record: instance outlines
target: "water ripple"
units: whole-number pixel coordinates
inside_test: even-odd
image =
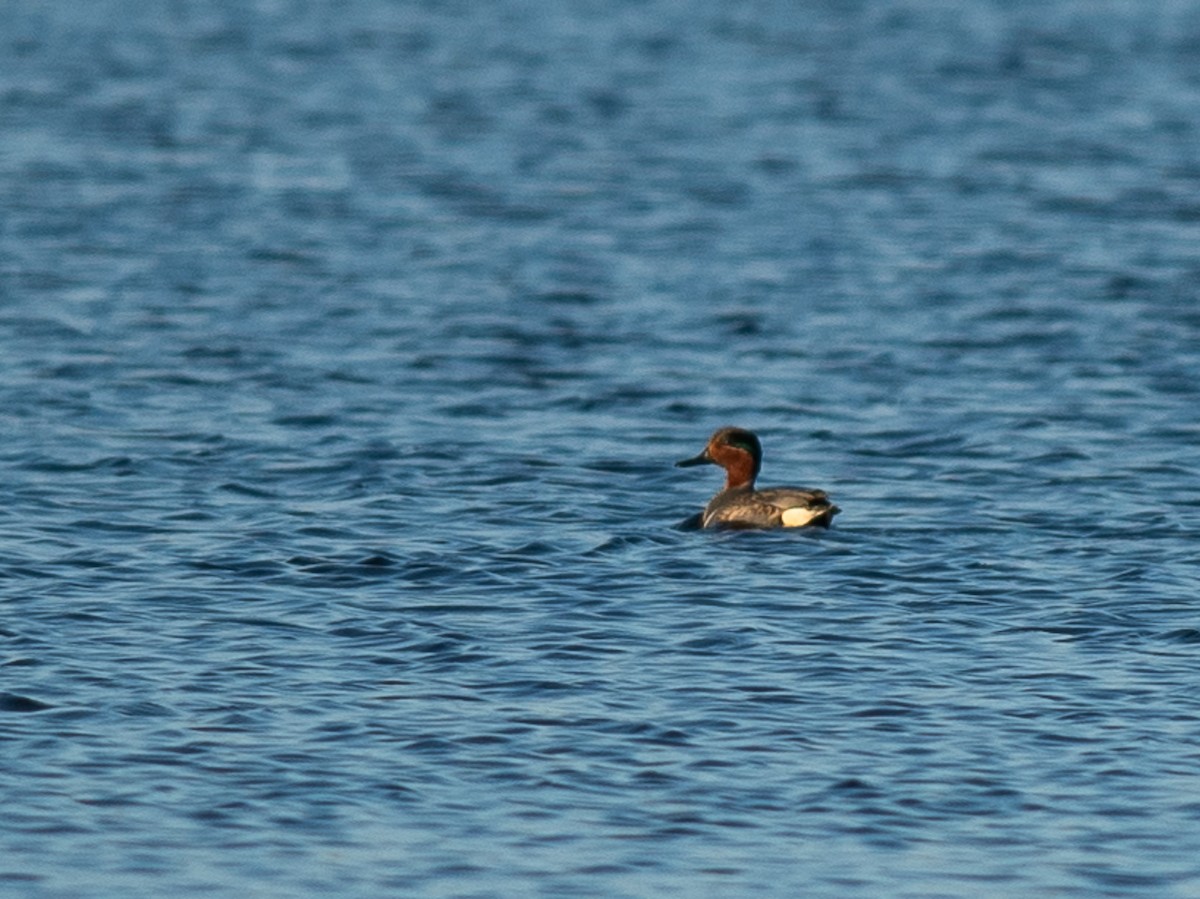
[[[599,12],[573,0],[546,10],[506,0],[473,8],[289,2],[137,16],[127,0],[12,11],[0,40],[1,200],[3,509],[0,741],[5,745],[1,885],[33,897],[95,893],[309,895],[1194,895],[1197,885],[1195,592],[1197,332],[1193,15],[1168,4],[1153,17],[1066,0],[990,9],[915,4],[709,10],[655,1]],[[720,484],[719,472],[670,466],[725,422],[755,427],[766,445],[763,482],[825,486],[844,510],[829,532],[712,533],[685,527]]]

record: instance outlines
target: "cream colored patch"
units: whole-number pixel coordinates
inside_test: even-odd
[[[823,510],[800,507],[794,507],[783,510],[781,518],[783,527],[799,527],[804,526],[812,522]]]

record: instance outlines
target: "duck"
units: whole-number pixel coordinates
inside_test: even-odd
[[[824,491],[798,487],[778,487],[755,489],[755,482],[761,468],[762,448],[759,438],[751,431],[738,427],[722,427],[715,431],[700,454],[674,463],[678,468],[710,464],[721,466],[726,472],[726,484],[709,502],[704,510],[686,521],[684,527],[736,529],[760,529],[818,527],[828,528],[840,509],[833,505]]]

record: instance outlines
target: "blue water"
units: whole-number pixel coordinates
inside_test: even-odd
[[[151,2],[0,3],[0,834],[0,894],[24,897],[372,896],[1195,897],[1200,891],[1200,10],[1181,0],[678,2]],[[675,530],[720,484],[716,469],[673,469],[723,423],[755,428],[766,448],[763,482],[824,487],[843,510],[831,531],[718,534]]]

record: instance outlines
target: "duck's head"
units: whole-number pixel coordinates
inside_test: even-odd
[[[761,444],[755,434],[745,429],[734,427],[724,427],[717,430],[710,438],[704,450],[696,456],[676,463],[677,467],[688,467],[703,464],[716,464],[725,469],[727,474],[726,489],[743,486],[752,486],[760,470],[762,454]]]

